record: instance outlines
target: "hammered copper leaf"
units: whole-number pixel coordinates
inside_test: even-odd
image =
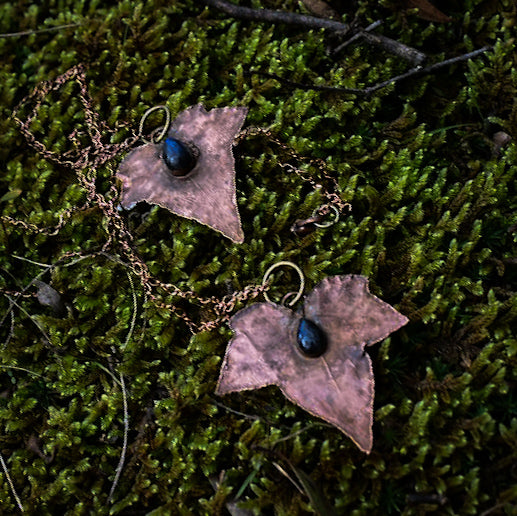
[[[121,205],[126,208],[132,208],[137,202],[144,201],[161,206],[178,215],[195,220],[216,230],[237,243],[244,241],[236,200],[235,181],[235,165],[232,148],[235,137],[241,128],[247,113],[247,108],[241,107],[215,108],[208,112],[199,104],[182,111],[174,121],[167,136],[193,144],[200,152],[195,168],[185,176],[173,176],[162,158],[162,144],[146,144],[135,149],[122,161],[116,176],[122,180]]]
[[[327,278],[318,284],[304,302],[303,314],[269,303],[258,303],[240,311],[229,321],[235,333],[227,348],[217,388],[218,394],[277,385],[290,400],[311,413],[333,424],[345,433],[365,452],[370,452],[372,444],[374,380],[371,361],[363,347],[379,341],[408,322],[407,318],[369,292],[367,278],[359,275],[346,275]],[[320,327],[327,337],[328,345],[326,352],[317,358],[308,358],[297,347],[297,330],[302,317],[309,319]]]

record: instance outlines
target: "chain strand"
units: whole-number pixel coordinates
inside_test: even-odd
[[[88,196],[86,202],[81,208],[67,209],[60,214],[58,223],[53,228],[40,228],[34,224],[4,216],[2,220],[30,231],[54,236],[63,228],[76,211],[94,207],[100,208],[107,222],[107,237],[100,254],[106,254],[109,249],[118,246],[124,259],[123,263],[139,278],[146,297],[160,307],[170,310],[183,320],[193,332],[211,330],[226,322],[238,304],[257,297],[269,289],[268,285],[251,285],[221,299],[214,297],[201,298],[192,290],[182,290],[173,284],[161,282],[152,276],[147,266],[133,249],[133,238],[115,205],[119,193],[114,183],[105,195],[98,191],[95,183],[96,171],[118,155],[130,149],[142,135],[134,133],[119,144],[103,144],[103,134],[110,131],[106,123],[102,121],[93,106],[93,100],[88,92],[84,65],[77,65],[54,80],[43,82],[14,109],[13,116],[29,145],[46,159],[75,171],[79,183]],[[48,93],[60,89],[66,82],[74,80],[80,88],[79,98],[85,112],[86,130],[92,145],[82,147],[79,141],[80,132],[76,129],[67,136],[74,148],[60,155],[48,149],[31,131],[30,127]],[[289,156],[297,161],[302,160],[319,170],[322,178],[331,185],[331,190],[322,190],[325,198],[340,211],[349,205],[340,198],[337,180],[329,172],[324,160],[302,157],[275,136],[268,129],[250,128],[241,132],[236,139],[236,144],[248,136],[263,135],[284,150]],[[182,309],[174,304],[160,302],[156,290],[161,290],[164,295],[210,307],[215,315],[214,319],[196,322]],[[297,175],[316,189],[324,188],[315,179],[291,164],[279,165]],[[20,110],[29,102],[33,102],[32,112],[23,120],[19,117]],[[81,255],[80,253],[69,253],[58,262]],[[108,164],[112,177],[113,171]]]
[[[300,169],[288,163],[283,163],[279,164],[280,167],[294,173],[304,181],[307,182],[315,189],[321,190],[323,195],[331,205],[336,206],[339,212],[343,211],[346,208],[350,209],[350,204],[342,200],[338,194],[339,186],[335,177],[330,172],[324,160],[320,158],[310,158],[301,156],[293,149],[280,140],[272,134],[271,130],[257,127],[250,127],[241,131],[237,137],[236,143],[239,143],[246,138],[250,136],[262,135],[267,137],[271,141],[277,145],[296,161],[304,161],[310,166],[317,168],[320,172],[322,178],[331,185],[331,191],[326,189],[312,177]],[[325,215],[329,212],[324,210],[320,214]]]
[[[97,169],[117,156],[131,148],[142,135],[135,134],[118,144],[106,144],[102,142],[103,132],[110,131],[93,107],[93,100],[88,92],[84,65],[79,65],[70,69],[52,82],[48,81],[43,82],[29,95],[24,98],[14,110],[13,117],[18,124],[21,132],[31,147],[43,157],[61,166],[68,167],[75,171],[79,183],[87,195],[87,202],[80,208],[66,210],[59,215],[59,221],[53,228],[41,228],[34,224],[3,215],[1,219],[13,225],[20,226],[29,231],[54,236],[64,227],[74,212],[95,206],[101,209],[107,222],[107,237],[100,253],[105,255],[109,249],[118,245],[127,267],[139,278],[146,297],[160,307],[170,310],[183,320],[194,333],[215,328],[228,320],[237,303],[252,299],[261,294],[268,287],[262,286],[249,286],[229,296],[219,299],[215,297],[203,298],[199,296],[192,290],[184,291],[172,284],[164,283],[152,277],[147,266],[133,249],[133,238],[114,204],[119,195],[114,183],[106,194],[98,192],[95,182]],[[78,84],[80,91],[78,96],[84,108],[87,132],[92,145],[80,148],[78,129],[67,136],[76,147],[60,155],[51,151],[31,133],[30,126],[37,116],[39,109],[49,93],[59,89],[67,82],[73,80]],[[194,321],[185,311],[171,303],[162,303],[154,291],[161,290],[164,295],[195,302],[201,305],[211,305],[216,318],[198,323]],[[29,102],[33,102],[32,112],[23,120],[19,117],[20,110]],[[58,263],[63,263],[66,259],[80,256],[80,253],[67,253]],[[111,169],[111,177],[115,176]]]

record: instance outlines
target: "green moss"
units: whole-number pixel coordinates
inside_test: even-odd
[[[516,256],[517,193],[515,6],[506,0],[494,11],[493,2],[451,2],[449,24],[433,24],[399,11],[394,2],[359,2],[355,13],[333,1],[349,21],[357,14],[363,25],[383,18],[382,33],[428,53],[431,63],[490,44],[494,50],[467,63],[380,90],[368,97],[291,88],[258,72],[274,74],[297,82],[361,88],[406,71],[406,64],[381,51],[355,43],[336,59],[327,56],[325,33],[232,20],[191,0],[168,2],[87,2],[57,1],[42,7],[0,4],[0,31],[5,33],[74,23],[75,27],[0,40],[3,65],[0,74],[0,290],[0,428],[0,452],[27,514],[222,514],[233,497],[256,514],[306,514],[317,510],[281,471],[290,471],[289,463],[308,475],[338,514],[479,514],[496,506],[509,515],[517,503],[513,466],[516,460],[517,427]],[[260,133],[247,137],[236,146],[237,196],[246,240],[237,246],[206,227],[157,208],[139,207],[121,219],[134,238],[130,245],[154,278],[191,294],[144,288],[127,263],[131,257],[116,226],[74,171],[44,158],[28,146],[11,117],[14,107],[42,81],[52,80],[80,62],[86,64],[87,87],[101,120],[106,121],[103,143],[123,143],[147,108],[165,102],[174,114],[199,101],[210,107],[248,105],[247,125],[271,130],[272,138]],[[367,457],[344,435],[291,404],[274,387],[218,398],[213,395],[230,330],[224,326],[192,335],[184,317],[197,323],[218,317],[213,303],[201,304],[196,298],[222,297],[260,282],[269,265],[285,259],[302,265],[309,289],[329,274],[361,273],[370,276],[371,290],[410,317],[411,324],[371,350],[376,380],[374,449]],[[72,81],[47,96],[30,128],[39,140],[57,155],[74,149],[68,134],[77,127],[78,146],[90,145],[78,85]],[[353,206],[334,226],[297,239],[289,227],[327,201],[306,179],[312,178]],[[62,318],[37,302],[32,281],[37,275],[62,293],[67,310]],[[92,172],[97,192],[109,200],[119,156]],[[109,501],[125,439],[124,402],[120,374],[126,386],[129,423],[128,444],[121,474]],[[0,513],[15,514],[17,505],[2,470]],[[296,11],[299,2],[261,1],[238,3]],[[491,138],[500,129],[515,140],[498,150]],[[19,115],[26,118],[32,107],[25,105]],[[232,313],[253,301],[240,300]]]

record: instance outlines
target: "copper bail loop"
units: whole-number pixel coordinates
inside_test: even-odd
[[[262,281],[262,285],[265,286],[274,270],[275,269],[282,266],[287,266],[293,268],[298,273],[300,280],[300,284],[299,288],[297,292],[291,292],[286,294],[282,299],[281,303],[282,305],[287,304],[288,306],[292,306],[300,299],[303,294],[304,289],[305,285],[305,281],[303,273],[301,269],[297,265],[292,262],[288,261],[281,261],[276,263],[269,267],[265,273]],[[269,297],[266,291],[264,291],[264,297],[268,303],[273,303]],[[287,303],[287,298],[294,296],[291,301]]]

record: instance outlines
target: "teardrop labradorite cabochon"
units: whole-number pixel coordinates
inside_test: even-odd
[[[317,357],[323,354],[327,347],[327,341],[326,336],[322,330],[313,322],[306,318],[302,318],[298,327],[297,342],[300,349],[304,354],[310,357]]]
[[[195,166],[197,160],[189,146],[176,138],[168,137],[164,140],[163,147],[163,158],[165,163],[174,176],[183,176],[189,173]]]

